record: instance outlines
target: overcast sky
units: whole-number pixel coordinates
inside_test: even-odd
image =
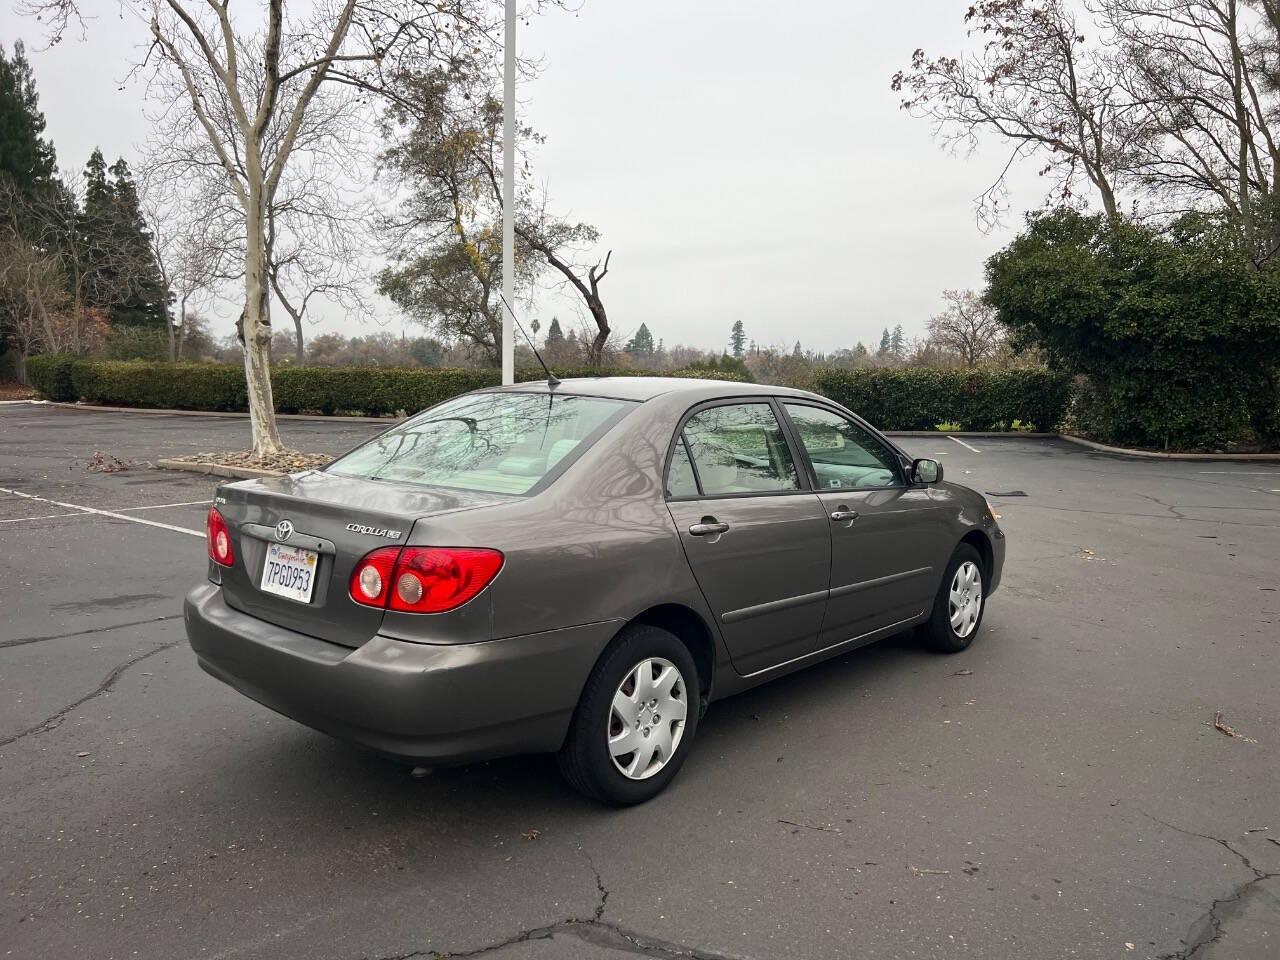
[[[928,123],[903,114],[888,81],[918,47],[952,54],[963,47],[966,0],[903,0],[890,4],[850,0],[816,0],[800,5],[732,0],[586,0],[578,15],[552,11],[521,30],[520,54],[543,59],[542,75],[522,89],[522,116],[549,139],[534,157],[534,175],[547,184],[556,212],[596,224],[614,259],[602,289],[614,329],[627,336],[645,321],[656,339],[711,348],[724,346],[734,320],[743,320],[748,337],[760,343],[830,350],[879,340],[881,329],[901,323],[909,336],[920,336],[945,287],[981,287],[983,260],[1010,239],[1016,222],[986,236],[975,225],[972,201],[998,170],[1004,156],[994,147],[972,157],[947,155],[931,138]],[[79,169],[94,145],[133,160],[147,134],[139,84],[120,86],[143,38],[142,24],[117,16],[117,6],[103,1],[84,41],[73,38],[43,52],[38,25],[7,10],[2,33],[6,47],[18,36],[26,37],[49,130],[64,169]],[[544,319],[576,317],[573,302],[551,294],[529,308]],[[1034,170],[1023,170],[1012,200],[1018,210],[1040,202]],[[315,327],[358,334],[362,327],[330,315]],[[389,328],[398,332],[403,324],[388,306]]]

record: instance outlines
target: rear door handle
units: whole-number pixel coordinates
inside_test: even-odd
[[[689,533],[693,536],[703,536],[723,534],[729,530],[729,524],[716,521],[712,518],[704,518],[703,522],[692,524],[689,528]]]
[[[839,507],[830,513],[830,520],[837,522],[856,520],[859,515],[857,511],[849,509],[845,507]]]

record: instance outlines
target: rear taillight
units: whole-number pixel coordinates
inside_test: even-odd
[[[211,508],[207,517],[207,537],[209,557],[217,563],[226,567],[231,567],[234,562],[234,554],[228,529],[224,519],[216,508]]]
[[[376,550],[364,557],[357,565],[352,574],[349,587],[350,596],[354,601],[369,606],[386,607],[388,589],[392,582],[392,571],[400,551],[400,547],[388,547]]]
[[[367,606],[384,607],[400,612],[437,613],[454,609],[468,602],[485,589],[501,569],[505,558],[500,551],[486,548],[456,548],[407,546],[403,548],[382,548],[365,556],[351,573],[350,592],[352,599]]]

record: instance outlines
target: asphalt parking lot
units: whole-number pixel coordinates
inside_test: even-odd
[[[180,598],[205,572],[204,517],[216,480],[146,468],[145,460],[247,444],[247,421],[1,405],[0,430],[0,953],[21,958],[387,958],[475,956],[504,960],[697,956],[704,958],[1248,958],[1280,955],[1280,466],[1132,461],[1100,455],[1055,440],[912,438],[901,441],[916,455],[939,455],[949,478],[988,492],[1009,535],[1005,576],[974,647],[952,658],[929,653],[898,637],[712,706],[689,761],[669,791],[643,807],[614,812],[590,805],[563,786],[549,758],[527,757],[412,777],[404,769],[280,718],[201,673],[183,639]],[[377,430],[375,425],[286,421],[281,427],[290,445],[337,453]],[[95,450],[136,464],[116,474],[85,469]],[[1213,728],[1216,710],[1240,738]]]

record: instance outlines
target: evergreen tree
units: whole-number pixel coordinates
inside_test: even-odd
[[[905,340],[902,325],[898,324],[894,329],[891,339],[890,345],[890,349],[893,356],[898,359],[902,359],[905,354]]]
[[[558,318],[554,316],[549,327],[546,342],[547,348],[555,348],[562,344],[565,340]]]
[[[136,183],[125,161],[121,157],[108,169],[113,178],[110,186],[113,208],[111,225],[116,245],[116,255],[133,275],[129,280],[126,293],[121,302],[111,306],[111,321],[116,324],[164,326],[167,321],[169,296],[163,285],[150,232],[142,215]]]
[[[738,319],[733,325],[730,340],[733,356],[738,357],[742,357],[746,340],[743,322]]]
[[[885,355],[891,352],[892,342],[890,331],[885,327],[882,336],[878,352],[881,355]]]
[[[793,356],[799,358],[803,358],[804,354],[801,345],[798,340],[795,344],[793,351]]]
[[[635,357],[647,358],[654,356],[655,350],[653,338],[646,324],[642,323],[635,335],[626,345],[625,352]]]
[[[862,358],[867,356],[869,351],[864,342],[858,341],[853,351],[855,358]]]
[[[151,238],[140,209],[137,189],[127,164],[121,159],[108,168],[100,150],[95,148],[86,164],[84,173],[85,193],[83,205],[77,220],[76,251],[86,282],[84,286],[85,301],[90,306],[107,311],[111,324],[118,326],[163,326],[167,321],[168,292],[164,289]]]
[[[26,190],[52,182],[56,170],[56,158],[53,145],[42,137],[45,127],[45,119],[39,108],[33,75],[22,42],[14,43],[13,56],[9,58],[0,46],[0,174],[6,174],[21,189]]]

